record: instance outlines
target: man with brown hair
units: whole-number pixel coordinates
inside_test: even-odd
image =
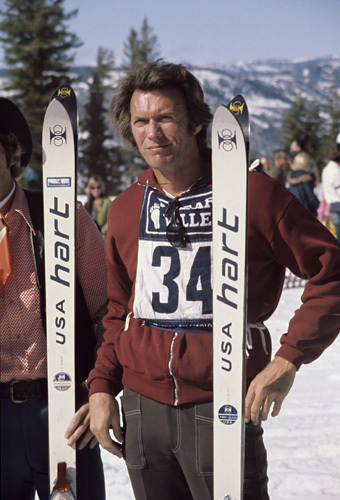
[[[125,457],[135,495],[138,500],[206,500],[213,497],[213,442],[212,325],[211,220],[212,200],[210,151],[206,143],[207,129],[212,117],[198,81],[185,67],[159,61],[134,67],[120,82],[110,108],[115,127],[127,142],[142,155],[150,168],[140,174],[137,181],[114,200],[109,211],[106,253],[108,276],[108,312],[104,319],[105,339],[89,379],[91,428],[103,447],[119,457]],[[340,246],[325,228],[286,189],[262,172],[251,172],[249,178],[249,252],[248,293],[249,353],[246,370],[247,395],[245,405],[246,426],[244,499],[268,499],[266,453],[263,442],[261,420],[266,420],[273,402],[272,416],[277,415],[301,364],[313,361],[335,339],[340,329],[339,305],[340,289]],[[308,280],[302,306],[291,320],[288,331],[281,339],[282,345],[271,362],[271,336],[263,324],[276,310],[284,282],[285,266]],[[120,414],[116,397],[122,389],[124,429],[120,428]],[[225,468],[233,457],[229,456],[226,442]]]

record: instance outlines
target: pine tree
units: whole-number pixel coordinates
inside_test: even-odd
[[[157,47],[158,45],[158,41],[157,36],[153,34],[152,28],[148,25],[147,18],[144,18],[140,33],[139,47],[140,55],[140,60],[145,62],[149,62],[155,60],[158,56],[158,51]]]
[[[325,110],[329,118],[326,122],[322,139],[322,146],[323,166],[327,163],[329,151],[336,140],[337,136],[340,132],[340,92],[339,87],[336,80],[336,76],[334,72],[330,86],[328,102],[325,108]]]
[[[157,36],[153,34],[153,30],[148,23],[147,18],[144,18],[139,34],[135,29],[131,29],[127,42],[124,43],[124,54],[126,58],[123,68],[126,70],[132,67],[139,62],[150,62],[154,60],[158,57],[158,51],[157,47],[158,43]]]
[[[128,69],[134,66],[140,60],[139,45],[140,43],[138,39],[138,35],[135,29],[131,29],[130,33],[127,40],[124,44],[123,52],[127,59],[127,64],[123,64],[123,69]]]
[[[63,4],[64,0],[5,0],[4,9],[0,11],[0,40],[4,43],[5,53],[5,60],[10,76],[10,83],[6,88],[14,91],[13,99],[25,116],[31,129],[34,147],[30,165],[41,175],[41,141],[42,125],[45,111],[51,96],[61,82],[70,82],[69,71],[74,58],[75,49],[82,44],[76,36],[68,31],[67,22],[77,14],[77,10],[68,13],[64,13]]]
[[[283,119],[282,124],[282,133],[279,138],[283,148],[289,151],[289,147],[292,141],[301,136],[302,132],[304,135],[304,121],[303,117],[305,116],[306,108],[306,102],[302,97],[298,97],[292,104],[290,110],[286,114]]]
[[[289,147],[292,141],[297,140],[302,144],[303,150],[311,156],[318,165],[321,161],[320,152],[320,144],[322,132],[322,119],[320,115],[320,108],[316,99],[312,102],[305,99],[300,95],[292,104],[291,108],[285,116],[284,116],[282,124],[282,133],[280,137],[280,141],[283,148],[289,151]]]
[[[329,100],[328,107],[327,105],[329,116],[329,126],[328,133],[329,139],[331,144],[335,142],[336,138],[340,131],[340,90],[338,85],[334,82],[331,87],[330,91]]]
[[[118,148],[113,145],[113,136],[110,131],[107,119],[107,111],[108,105],[105,98],[108,87],[105,82],[114,64],[114,60],[113,53],[100,47],[97,54],[97,63],[96,67],[92,72],[92,78],[89,84],[88,99],[84,107],[84,115],[80,121],[83,138],[80,142],[79,172],[84,176],[89,177],[96,174],[102,177],[105,183],[108,194],[113,195],[117,195],[120,190],[120,174],[119,170],[120,156]]]

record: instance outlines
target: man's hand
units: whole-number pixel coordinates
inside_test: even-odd
[[[120,458],[123,458],[122,448],[121,444],[124,442],[122,430],[120,426],[120,414],[117,400],[112,395],[105,393],[95,393],[89,398],[90,406],[90,426],[91,430],[103,448]],[[118,442],[115,442],[110,435],[110,429],[112,429],[115,437]]]
[[[78,443],[77,448],[81,451],[90,442],[90,448],[92,448],[97,444],[97,440],[91,431],[89,425],[90,419],[89,406],[89,402],[80,407],[71,420],[67,428],[65,434],[65,438],[68,440],[67,443],[70,447],[81,437],[82,437],[81,441]]]
[[[296,370],[295,366],[291,362],[279,357],[275,357],[273,361],[267,365],[265,369],[258,374],[251,383],[247,392],[245,403],[245,421],[257,425],[260,420],[267,420],[272,403],[274,403],[274,407],[271,415],[274,417],[279,414],[283,401],[291,388],[295,378]]]

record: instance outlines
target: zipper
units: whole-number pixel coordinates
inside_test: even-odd
[[[173,358],[174,344],[176,339],[178,335],[177,331],[173,337],[171,342],[170,351],[170,357],[168,365],[170,374],[173,380],[174,384],[174,406],[178,406],[178,384],[172,370],[172,364]]]

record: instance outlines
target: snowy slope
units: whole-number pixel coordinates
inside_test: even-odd
[[[278,133],[281,129],[282,119],[298,96],[301,96],[312,102],[317,98],[323,114],[327,113],[326,104],[329,99],[329,91],[333,81],[340,88],[340,54],[328,57],[306,60],[250,60],[228,65],[212,64],[207,67],[186,65],[200,81],[203,87],[206,99],[213,113],[219,105],[228,102],[234,95],[241,94],[246,98],[251,118],[252,137],[251,148],[252,152],[258,156],[266,155],[271,156],[274,149],[280,146],[278,139]],[[83,106],[88,97],[88,83],[91,79],[93,67],[89,66],[71,68],[73,75],[77,80],[73,86],[76,93],[80,114],[80,130],[82,126]],[[114,68],[110,74],[109,79],[105,82],[108,86],[107,101],[111,100],[117,82],[123,73],[121,68]],[[6,91],[5,87],[9,80],[9,72],[4,68],[0,68],[0,93],[10,99],[14,91]]]
[[[300,500],[329,499],[340,499],[340,368],[339,364],[340,352],[340,336],[334,343],[315,363],[302,366],[296,377],[295,382],[279,416],[265,422],[265,441],[267,445],[269,461],[270,492],[273,500],[281,500],[296,499]],[[274,317],[268,322],[274,341],[278,344],[281,333],[285,331],[286,321],[297,307],[302,289],[286,289],[283,294],[280,305]]]
[[[340,336],[337,340],[317,361],[310,365],[302,367],[298,373],[293,387],[286,400],[279,416],[264,423],[265,435],[269,463],[270,495],[272,500],[314,500],[322,498],[326,500],[335,499],[340,500],[340,424],[339,420],[340,408]],[[105,466],[107,500],[133,500],[133,495],[124,463],[103,450],[102,455]],[[267,323],[272,333],[274,349],[278,348],[280,335],[286,331],[288,320],[299,306],[302,288],[290,288],[284,290],[279,307],[273,317]]]

